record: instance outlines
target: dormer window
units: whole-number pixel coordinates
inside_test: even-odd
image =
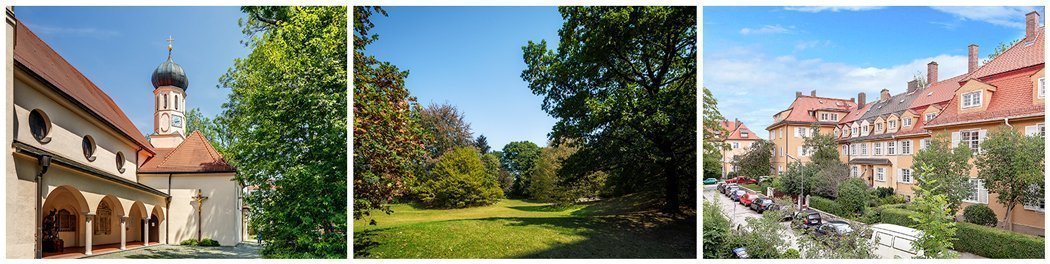
[[[1044,98],[1045,96],[1045,77],[1043,78],[1039,78],[1037,84],[1038,98]]]
[[[740,134],[742,138],[748,138],[749,134],[748,132],[744,131],[743,130]]]
[[[853,128],[852,131],[852,135],[855,136],[859,135],[858,128]]]
[[[973,92],[964,93],[961,100],[962,104],[962,108],[967,108],[978,107],[982,105],[982,91],[975,91]]]
[[[911,125],[911,117],[902,119],[902,123],[904,127],[910,127]]]
[[[897,127],[896,125],[896,121],[894,120],[890,120],[889,122],[888,120],[888,125],[890,129],[893,129]]]
[[[925,118],[927,122],[935,118],[937,114],[938,113],[927,113],[925,116]]]
[[[883,129],[882,123],[877,123],[875,127],[876,132],[882,131]]]

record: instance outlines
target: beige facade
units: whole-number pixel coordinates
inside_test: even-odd
[[[774,173],[779,174],[788,170],[788,165],[796,162],[809,163],[812,152],[804,147],[806,138],[817,132],[812,129],[812,125],[802,124],[791,124],[775,127],[769,130],[770,139],[774,144],[776,149],[774,152],[772,165],[774,169]],[[834,125],[822,125],[818,128],[820,133],[828,134],[834,132]]]

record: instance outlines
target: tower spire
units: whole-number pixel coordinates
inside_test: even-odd
[[[174,40],[172,36],[170,35],[169,34],[169,38],[165,40],[169,43],[167,48],[168,48],[169,55],[168,56],[169,60],[171,57],[172,50],[173,48],[172,43]]]

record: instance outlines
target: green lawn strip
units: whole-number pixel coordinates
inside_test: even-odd
[[[355,220],[355,257],[362,258],[611,258],[695,258],[696,217],[674,220],[647,213],[603,215],[599,216],[594,213],[611,211],[602,203],[589,205],[587,210],[581,210],[586,206],[576,206],[569,208],[555,208],[547,205],[516,200],[505,200],[495,205],[475,208],[446,210],[427,210],[397,204],[394,215],[376,216],[377,226],[367,226],[368,220]]]

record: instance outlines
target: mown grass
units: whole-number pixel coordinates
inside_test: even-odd
[[[633,196],[623,198],[567,207],[556,207],[546,204],[515,200],[505,200],[490,206],[462,209],[438,210],[425,209],[405,204],[393,205],[394,213],[390,215],[380,214],[354,221],[354,255],[358,258],[696,258],[696,213],[673,217],[657,212],[650,199]],[[374,219],[378,225],[368,225],[370,219]]]

